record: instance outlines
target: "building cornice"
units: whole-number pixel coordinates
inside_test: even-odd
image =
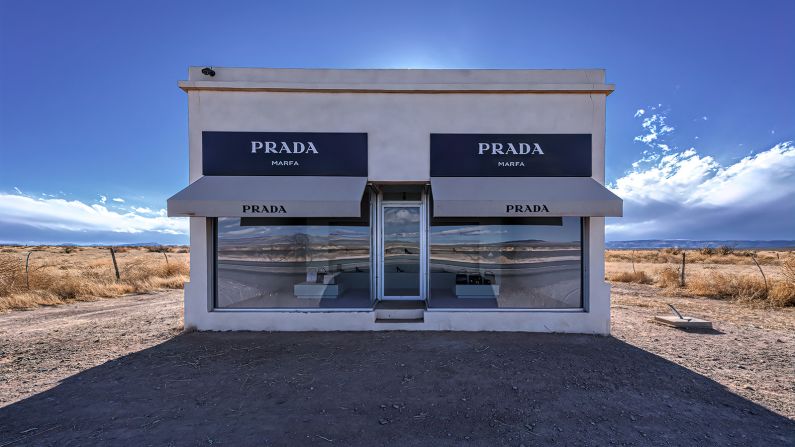
[[[486,94],[505,93],[519,94],[530,93],[562,93],[579,94],[592,93],[609,95],[615,88],[614,84],[594,83],[431,83],[321,83],[231,81],[192,81],[187,80],[179,82],[179,88],[186,92],[195,91],[232,91],[255,92],[304,92],[327,93],[390,93],[409,94],[413,93],[428,94],[472,93]]]

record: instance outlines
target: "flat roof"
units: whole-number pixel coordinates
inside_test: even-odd
[[[226,67],[211,67],[216,75],[210,76],[202,73],[203,67],[189,67],[188,80],[179,81],[179,87],[187,92],[195,90],[230,91],[287,91],[411,93],[598,93],[609,95],[614,89],[614,84],[605,84],[605,69],[599,69],[367,69],[230,68]]]

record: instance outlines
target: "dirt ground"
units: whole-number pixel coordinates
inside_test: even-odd
[[[654,286],[614,284],[613,337],[577,335],[505,333],[181,333],[181,290],[0,314],[0,446],[35,445],[486,445],[795,445],[795,329],[794,309],[764,310],[699,298],[662,297]],[[685,332],[650,323],[650,316],[665,312],[663,303],[670,302],[686,313],[715,320],[715,332]]]
[[[684,296],[664,296],[658,287],[637,284],[613,283],[612,296],[612,335],[622,341],[660,356],[714,380],[735,393],[795,420],[795,308],[772,309],[755,307],[707,298]],[[673,315],[667,303],[672,304],[680,313],[713,321],[714,330],[705,332],[688,332],[650,323],[654,315]]]

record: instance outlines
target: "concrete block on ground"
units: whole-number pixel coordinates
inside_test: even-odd
[[[692,317],[685,316],[681,318],[672,315],[670,316],[655,316],[653,321],[674,327],[683,328],[712,329],[712,323],[709,321]]]

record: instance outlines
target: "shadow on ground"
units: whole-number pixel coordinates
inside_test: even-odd
[[[576,335],[505,333],[391,333],[190,333],[75,375],[48,391],[0,409],[0,445],[92,445],[432,445],[678,445],[791,445],[795,423],[736,395],[703,376],[613,338]]]

